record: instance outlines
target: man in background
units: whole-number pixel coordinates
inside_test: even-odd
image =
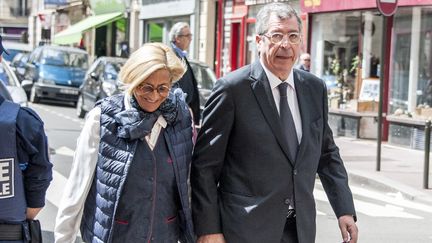
[[[176,84],[187,94],[186,101],[192,111],[195,125],[200,125],[200,105],[198,88],[196,79],[190,64],[189,63],[187,57],[187,51],[189,47],[192,40],[192,34],[190,28],[188,24],[184,22],[179,22],[174,24],[169,34],[170,43],[177,56],[182,59],[186,63],[187,67],[187,71],[183,76]]]
[[[304,53],[300,55],[299,62],[300,62],[298,68],[305,71],[310,72],[311,63],[310,54],[308,53]]]

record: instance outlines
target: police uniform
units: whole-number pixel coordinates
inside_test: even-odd
[[[42,208],[45,204],[45,194],[52,178],[52,165],[49,161],[47,139],[43,127],[43,123],[37,114],[29,108],[21,107],[19,105],[6,100],[0,96],[0,129],[1,133],[0,142],[0,243],[7,242],[28,242],[29,238],[28,226],[26,222],[26,208]]]

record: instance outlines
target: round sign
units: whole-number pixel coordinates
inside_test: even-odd
[[[391,16],[396,12],[397,8],[397,1],[399,0],[377,0],[377,6],[380,12],[385,16]]]

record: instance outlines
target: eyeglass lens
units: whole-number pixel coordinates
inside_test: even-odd
[[[281,33],[271,33],[270,35],[270,39],[272,43],[277,44],[278,44],[284,40],[285,35]],[[299,33],[293,32],[294,33],[290,33],[286,36],[288,36],[288,42],[291,44],[298,44],[300,41],[300,37]]]
[[[160,94],[158,95],[164,96],[164,97],[168,95],[170,89],[169,87],[165,85],[161,85],[155,88],[153,86],[146,84],[144,84],[137,87],[142,91],[143,94],[149,94],[155,91],[153,90],[155,90]]]

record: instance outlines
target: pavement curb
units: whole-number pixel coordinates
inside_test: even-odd
[[[430,204],[432,203],[432,196],[416,188],[411,187],[398,181],[390,179],[384,176],[375,174],[376,173],[367,172],[353,169],[348,171],[348,175],[350,180],[362,184],[367,185],[378,190],[383,190],[395,192],[400,192],[404,198],[414,201]]]

